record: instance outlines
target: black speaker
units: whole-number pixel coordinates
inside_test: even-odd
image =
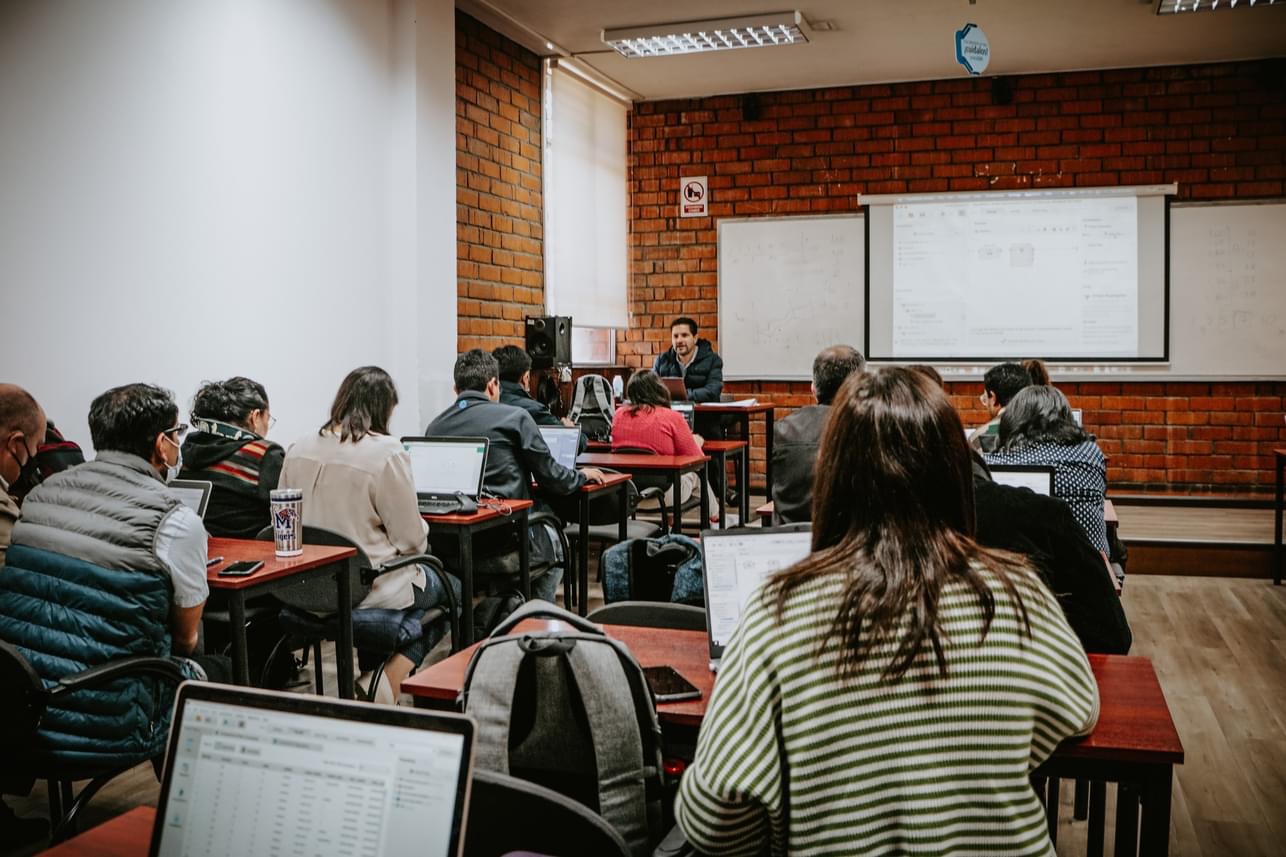
[[[552,316],[550,317],[526,317],[525,340],[525,347],[532,359],[534,368],[549,368],[556,364],[568,364],[572,362],[571,347],[572,317]]]

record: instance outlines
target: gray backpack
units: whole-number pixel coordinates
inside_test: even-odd
[[[477,721],[475,761],[480,768],[525,779],[550,788],[589,806],[617,830],[635,855],[647,855],[661,833],[664,780],[661,750],[661,732],[653,698],[637,660],[627,648],[587,620],[547,602],[533,600],[515,611],[477,648],[467,667],[460,695],[463,710]],[[559,619],[572,629],[513,632],[516,625],[525,619]]]
[[[610,384],[604,376],[596,374],[587,374],[578,379],[575,387],[572,407],[569,416],[573,423],[581,427],[582,431],[589,440],[610,441],[615,408],[615,398]]]

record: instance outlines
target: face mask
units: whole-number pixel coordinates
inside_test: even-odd
[[[42,481],[36,457],[31,457],[21,469],[19,476],[11,486],[11,492],[17,496],[23,496],[36,486]]]
[[[168,435],[163,435],[165,439],[175,446],[177,453],[176,460],[173,465],[167,465],[165,477],[165,482],[168,484],[177,479],[182,467],[182,455],[181,446],[169,438]]]

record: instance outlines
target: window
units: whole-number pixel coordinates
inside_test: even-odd
[[[615,360],[615,329],[586,327],[573,325],[572,334],[572,354],[575,365],[612,365]]]
[[[544,133],[545,209],[545,281],[546,311],[551,315],[570,315],[575,323],[574,341],[611,343],[611,329],[628,326],[627,283],[628,279],[626,106],[585,83],[567,71],[545,63]],[[585,354],[602,355],[602,348],[590,345],[583,351],[578,343],[572,352],[581,363]],[[603,332],[582,333],[577,340],[577,329],[593,328]]]

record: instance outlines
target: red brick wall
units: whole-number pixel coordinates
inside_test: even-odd
[[[634,366],[647,365],[668,346],[668,321],[681,311],[694,316],[717,347],[717,218],[857,210],[857,194],[1140,184],[1179,182],[1179,199],[1276,197],[1286,192],[1286,91],[1279,63],[1244,63],[1012,77],[1013,103],[994,105],[988,80],[976,78],[759,94],[760,119],[745,120],[740,96],[639,103],[630,118],[631,328],[618,334],[618,361]],[[1271,446],[1286,444],[1283,404],[1286,384],[1083,383],[1062,385],[1109,453],[1113,486],[1235,491],[1272,485]],[[709,175],[712,217],[679,220],[676,210],[679,177]],[[731,383],[729,392],[753,393],[791,407],[808,402],[808,384]],[[967,424],[983,419],[975,400],[981,385],[953,384],[951,388]]]
[[[457,238],[458,346],[461,350],[523,341],[523,316],[543,314],[543,260],[541,111],[541,67],[536,55],[458,11],[456,15]]]

